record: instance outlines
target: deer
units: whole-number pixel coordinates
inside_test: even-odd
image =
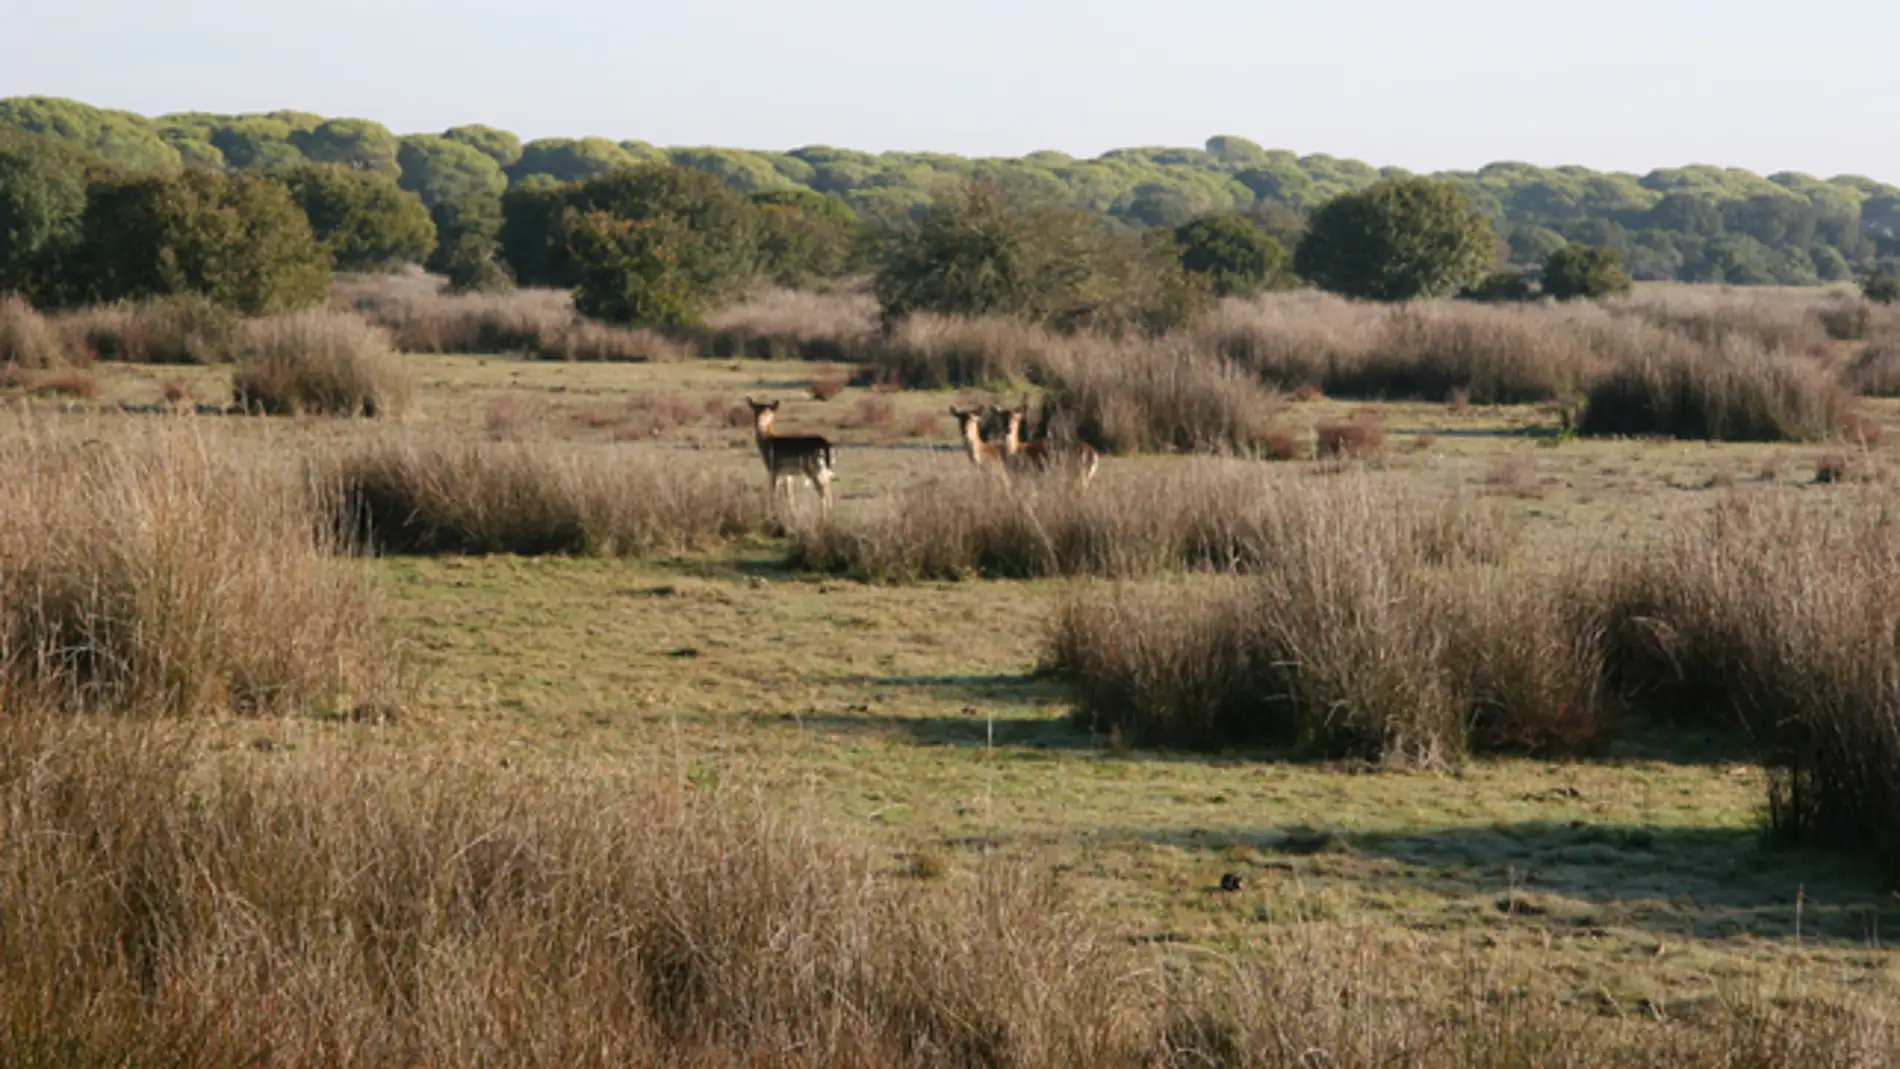
[[[1041,473],[1055,466],[1069,467],[1075,472],[1079,487],[1086,488],[1096,471],[1099,463],[1097,451],[1085,443],[1057,443],[1045,438],[1027,442],[1021,441],[1021,431],[1028,414],[1027,401],[1022,406],[1007,411],[1007,429],[1004,443],[1006,462],[1012,473]]]
[[[831,482],[834,476],[833,447],[827,438],[817,435],[779,435],[773,429],[780,401],[758,402],[748,396],[744,399],[753,412],[756,443],[768,473],[767,499],[774,498],[782,487],[788,505],[793,497],[792,484],[802,475],[819,494],[822,509],[828,513],[832,507]]]
[[[964,441],[971,461],[981,470],[1001,477],[1006,475],[1007,450],[1003,445],[984,441],[981,436],[981,420],[985,411],[981,409],[966,409],[952,405],[949,413],[958,420],[960,434]]]

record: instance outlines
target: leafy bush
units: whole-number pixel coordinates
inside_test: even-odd
[[[1380,181],[1362,191],[1338,196],[1315,212],[1295,255],[1295,267],[1300,276],[1324,289],[1354,297],[1390,301],[1447,295],[1481,280],[1498,260],[1499,241],[1488,220],[1456,184],[1421,177]]]
[[[437,233],[429,212],[421,200],[385,175],[328,165],[307,165],[283,172],[280,177],[309,219],[314,235],[331,253],[336,270],[369,271],[424,261],[436,246]]]
[[[1206,276],[1216,297],[1248,297],[1290,281],[1291,269],[1290,256],[1280,243],[1260,230],[1243,215],[1228,213],[1200,217],[1176,229],[1174,233],[1182,267],[1191,273]]]
[[[861,225],[857,217],[842,200],[804,190],[773,190],[752,193],[751,200],[757,208],[759,269],[782,285],[795,286],[811,280],[838,278],[851,266],[860,243]]]
[[[1658,354],[1629,357],[1597,379],[1590,387],[1578,430],[1585,435],[1670,435],[1678,438],[1732,441],[1819,441],[1835,436],[1855,423],[1850,396],[1829,373],[1811,361],[1737,338],[1706,347],[1671,345]]]
[[[1505,303],[1528,301],[1533,295],[1533,291],[1525,276],[1515,271],[1507,271],[1489,273],[1474,286],[1467,287],[1459,294],[1460,298],[1486,303]]]
[[[239,340],[240,364],[233,377],[234,402],[245,411],[268,414],[317,414],[374,417],[401,414],[410,404],[412,386],[410,374],[392,349],[388,333],[352,314],[313,309],[289,315],[246,322]]]
[[[1133,326],[1151,329],[1181,324],[1199,305],[1198,296],[1168,244],[1147,245],[1135,237],[1113,234],[1100,219],[1059,204],[1011,196],[995,183],[975,182],[942,197],[917,220],[887,238],[874,286],[887,325],[918,311],[949,315],[1007,315],[1063,329],[1091,326],[1112,330]]]
[[[194,293],[246,314],[259,315],[287,311],[324,300],[329,286],[329,255],[311,232],[309,220],[283,185],[265,178],[189,171],[177,176],[114,180],[95,184],[89,191],[79,241],[62,262],[60,296],[69,305]]]
[[[1621,255],[1614,249],[1572,243],[1551,252],[1544,262],[1542,281],[1544,294],[1562,300],[1578,298],[1595,299],[1629,292],[1632,286],[1631,279],[1623,269]]]
[[[426,265],[429,270],[445,277],[452,292],[496,292],[511,289],[514,282],[501,262],[499,237],[502,225],[501,199],[477,192],[455,196],[437,203],[430,209],[437,235],[437,244]]]

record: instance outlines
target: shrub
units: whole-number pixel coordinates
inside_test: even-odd
[[[1465,288],[1459,296],[1464,299],[1487,303],[1506,303],[1527,301],[1533,297],[1533,290],[1524,275],[1514,271],[1501,271],[1488,274],[1475,285]]]
[[[101,360],[157,364],[210,364],[232,361],[239,325],[237,314],[199,294],[180,295],[89,307],[62,314],[57,324],[74,344]]]
[[[1495,518],[1453,513],[1393,494],[1373,493],[1369,481],[1282,485],[1256,523],[1264,546],[1251,576],[1120,588],[1103,597],[1084,587],[1059,608],[1048,630],[1043,665],[1069,679],[1076,689],[1077,715],[1095,731],[1119,730],[1136,744],[1196,747],[1275,745],[1323,756],[1366,756],[1402,763],[1438,764],[1469,751],[1473,719],[1488,723],[1493,738],[1532,748],[1589,743],[1600,735],[1602,725],[1576,721],[1563,702],[1594,713],[1592,673],[1562,663],[1574,656],[1553,619],[1527,607],[1505,613],[1481,596],[1472,552],[1493,545]],[[1541,728],[1561,720],[1560,732]]]
[[[1056,354],[1072,347],[1100,344],[1100,339],[1070,340],[1035,325],[1004,317],[956,317],[917,313],[898,322],[878,341],[872,363],[876,377],[916,389],[998,386],[1046,378],[1051,363],[1060,359]]]
[[[513,289],[514,282],[501,262],[499,236],[502,223],[500,198],[477,192],[461,195],[437,202],[430,210],[437,234],[437,243],[426,264],[428,269],[444,276],[451,293],[484,292],[503,292]]]
[[[919,218],[888,237],[874,286],[886,325],[918,312],[971,316],[1011,316],[1061,329],[1094,326],[1113,331],[1130,327],[1154,329],[1182,323],[1199,305],[1199,295],[1168,245],[1146,245],[1136,237],[1113,234],[1101,219],[1055,202],[1011,195],[992,182],[975,182],[941,198]]]
[[[1450,294],[1483,278],[1499,258],[1499,241],[1488,220],[1456,185],[1424,177],[1383,180],[1361,191],[1340,195],[1315,212],[1295,254],[1295,266],[1300,276],[1329,291],[1368,299],[1398,301]]]
[[[818,280],[839,278],[851,265],[862,239],[862,226],[856,214],[841,199],[804,189],[774,189],[755,192],[750,198],[757,211],[760,270],[783,286],[796,286]]]
[[[463,553],[574,554],[635,557],[707,548],[760,528],[763,513],[757,488],[734,472],[713,473],[648,454],[594,451],[545,444],[464,442],[435,437],[383,442],[328,460],[345,492],[338,521],[385,552],[416,554]]]
[[[1851,398],[1833,377],[1812,362],[1737,339],[1706,348],[1673,344],[1657,355],[1628,358],[1602,376],[1590,387],[1578,429],[1584,435],[1667,435],[1680,438],[1738,441],[1817,441],[1834,436],[1852,423]]]
[[[1844,370],[1843,379],[1848,386],[1861,395],[1887,397],[1900,396],[1900,336],[1869,343]]]
[[[1228,361],[1177,337],[1149,341],[1106,343],[1076,351],[1050,366],[1043,418],[1031,437],[1073,438],[1113,453],[1173,451],[1254,453],[1264,441],[1282,404],[1278,396],[1260,386],[1256,378]]]
[[[1278,288],[1291,280],[1291,257],[1277,241],[1263,232],[1244,216],[1237,214],[1218,214],[1199,218],[1176,229],[1174,233],[1182,267],[1191,273],[1206,276],[1215,297],[1252,296],[1267,288]]]
[[[1865,299],[1883,304],[1893,304],[1900,300],[1900,277],[1892,272],[1883,270],[1871,273],[1862,280],[1861,287]]]
[[[196,170],[174,176],[127,179],[95,184],[89,192],[79,242],[62,263],[61,299],[69,305],[198,293],[219,304],[252,316],[290,311],[323,300],[329,285],[329,256],[312,234],[308,220],[284,186],[265,178],[242,175],[232,177]]]
[[[1542,293],[1560,300],[1580,298],[1595,299],[1628,293],[1632,287],[1632,281],[1623,269],[1621,254],[1615,249],[1571,243],[1550,253],[1543,264]]]
[[[1900,543],[1891,520],[1893,497],[1887,489],[1842,487],[1823,509],[1758,495],[1731,498],[1705,518],[1673,528],[1658,553],[1617,571],[1605,588],[1601,612],[1611,643],[1611,681],[1625,700],[1651,716],[1748,731],[1771,771],[1770,820],[1784,834],[1868,853],[1900,866],[1900,717],[1893,666],[1900,661],[1900,608],[1887,593],[1900,578]]]
[[[330,252],[335,270],[357,272],[384,269],[404,263],[422,263],[436,246],[437,232],[427,205],[387,175],[335,166],[314,164],[291,169],[278,176],[309,219],[313,235]]]
[[[238,342],[240,364],[233,376],[234,401],[243,410],[268,414],[317,414],[374,417],[400,415],[410,406],[412,378],[391,347],[388,333],[351,314],[318,309],[245,323]]]
[[[42,316],[24,299],[14,295],[0,295],[0,365],[29,369],[44,369],[64,366],[71,361],[72,353],[57,327]]]
[[[3,433],[9,478],[0,481],[0,708],[10,715],[41,706],[138,714],[349,709],[352,703],[388,700],[393,686],[371,590],[362,576],[330,558],[336,549],[297,481],[213,429],[93,422],[67,427],[16,418]]]
[[[1354,419],[1349,421],[1322,421],[1315,428],[1316,452],[1322,458],[1332,457],[1360,459],[1372,458],[1382,454],[1386,430],[1376,421],[1365,419]]]
[[[708,313],[703,328],[683,334],[705,355],[724,359],[738,357],[834,361],[861,361],[873,350],[873,339],[877,326],[875,301],[853,288],[826,292],[763,287],[748,293],[745,299]]]

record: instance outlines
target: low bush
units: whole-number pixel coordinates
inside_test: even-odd
[[[1066,337],[1022,321],[1001,317],[957,317],[918,313],[899,320],[877,343],[872,362],[872,376],[881,381],[890,381],[912,389],[995,386],[1045,379],[1052,361],[1072,362],[1080,359],[1061,356],[1073,348],[1093,348],[1112,344],[1095,339]]]
[[[351,314],[317,309],[245,322],[237,340],[240,364],[233,376],[234,401],[243,410],[267,414],[315,414],[374,417],[401,415],[411,403],[412,377],[390,345],[388,333]]]
[[[1734,441],[1819,441],[1835,436],[1854,423],[1851,398],[1832,375],[1812,361],[1766,348],[1742,338],[1726,338],[1707,347],[1677,343],[1656,354],[1627,358],[1595,380],[1589,389],[1578,430],[1584,435],[1666,435],[1680,438]]]
[[[25,300],[16,295],[0,296],[0,366],[39,370],[61,367],[71,362],[74,354],[55,325],[39,313]]]
[[[393,688],[373,594],[362,577],[331,557],[339,547],[298,481],[222,433],[203,428],[93,421],[60,427],[25,418],[0,433],[8,478],[0,481],[0,705],[8,713],[37,707],[171,715],[213,711],[330,711],[388,700]]]
[[[1847,386],[1863,396],[1891,397],[1900,396],[1900,336],[1868,343],[1843,370],[1843,379]]]
[[[344,487],[339,520],[345,530],[386,552],[412,554],[464,553],[566,554],[633,557],[706,548],[762,527],[761,491],[736,471],[714,473],[648,453],[581,449],[534,442],[478,442],[431,436],[385,441],[326,460],[326,475]]]
[[[233,361],[240,320],[233,311],[197,294],[183,294],[134,302],[122,302],[73,310],[59,316],[59,325],[74,345],[102,360],[154,364],[213,364]]]
[[[1109,453],[1162,452],[1167,451],[1256,454],[1267,442],[1284,402],[1245,370],[1181,337],[1119,343],[1109,348],[1080,351],[1051,365],[1040,426],[1029,437],[1074,438]]]

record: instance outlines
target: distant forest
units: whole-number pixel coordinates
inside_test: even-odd
[[[1124,148],[1086,160],[1047,150],[1019,158],[972,158],[930,153],[871,153],[818,145],[777,151],[663,146],[601,138],[521,140],[510,132],[473,124],[430,134],[398,135],[376,122],[287,111],[242,115],[183,113],[150,118],[58,98],[20,97],[0,100],[0,134],[13,127],[65,141],[127,171],[172,172],[187,168],[264,172],[316,161],[388,175],[432,207],[463,197],[497,197],[507,189],[584,179],[629,164],[661,161],[712,173],[746,193],[804,189],[838,198],[869,222],[909,215],[954,184],[985,177],[1014,192],[1053,198],[1106,215],[1133,228],[1174,227],[1208,213],[1241,212],[1284,241],[1296,240],[1307,214],[1334,196],[1407,172],[1319,154],[1301,156],[1230,135],[1212,137],[1202,148]],[[1794,171],[1760,176],[1746,170],[1699,165],[1632,174],[1500,161],[1470,172],[1442,172],[1432,177],[1453,181],[1490,217],[1516,265],[1531,269],[1566,241],[1615,248],[1635,279],[1802,285],[1849,279],[1900,255],[1900,187],[1852,174],[1823,179]]]

